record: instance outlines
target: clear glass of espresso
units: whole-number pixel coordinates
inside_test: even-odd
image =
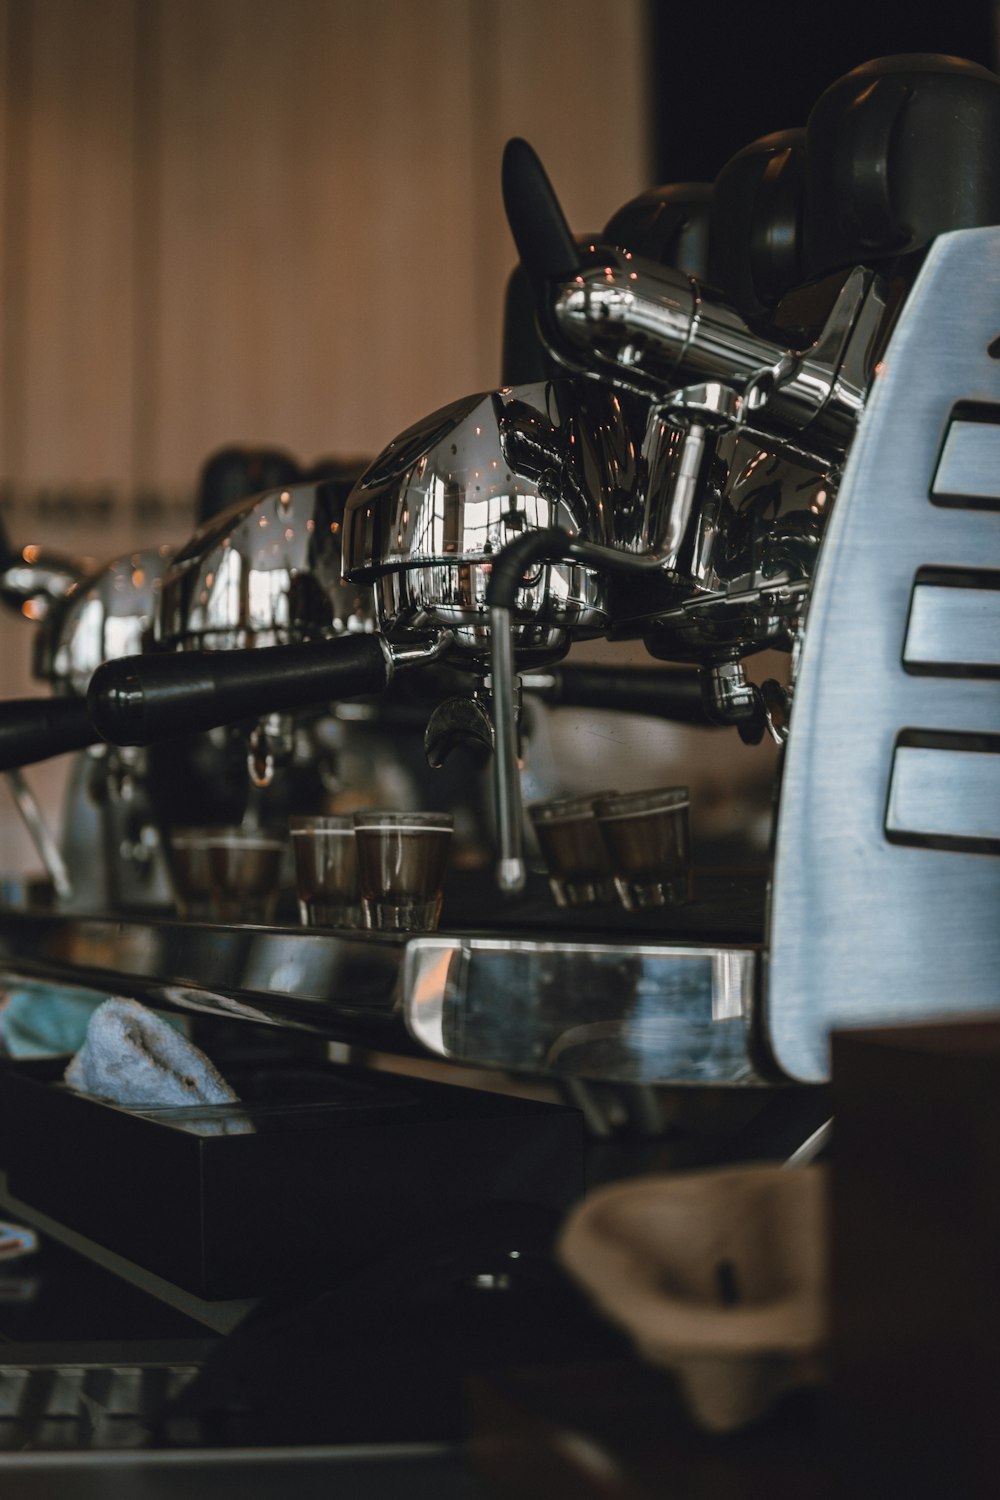
[[[687,787],[670,787],[646,791],[597,797],[594,802],[596,820],[607,849],[619,898],[626,909],[633,910],[684,904],[690,897],[689,793]]]
[[[170,872],[177,914],[183,921],[201,921],[211,919],[210,901],[212,888],[209,867],[207,840],[208,831],[204,829],[180,829],[170,836]]]
[[[210,886],[210,908],[214,922],[230,924],[267,924],[273,921],[279,893],[280,871],[286,844],[280,839],[267,834],[242,830],[229,830],[205,835]]]
[[[550,888],[558,906],[567,907],[613,903],[617,901],[617,891],[608,851],[595,818],[594,798],[615,795],[609,791],[585,795],[561,797],[530,803],[527,808],[548,873]]]
[[[350,814],[290,818],[290,832],[295,865],[299,915],[303,925],[337,928],[357,928],[361,922],[357,850],[354,822]]]
[[[444,880],[449,858],[453,825],[450,813],[363,810],[353,815],[358,861],[362,922],[366,928],[402,931],[434,930],[440,918]]]

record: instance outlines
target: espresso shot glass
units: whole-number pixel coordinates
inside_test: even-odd
[[[553,798],[528,804],[527,809],[548,874],[550,887],[557,905],[563,908],[614,903],[618,898],[608,850],[596,821],[594,806],[595,797],[612,797],[611,791],[594,794]]]
[[[301,923],[306,926],[337,928],[358,928],[361,924],[357,847],[353,818],[349,814],[290,818],[290,832],[295,866],[298,908]]]
[[[211,896],[212,892],[207,843],[207,829],[185,829],[177,831],[170,836],[170,874],[177,914],[182,921],[205,921],[211,918]]]
[[[364,810],[353,813],[358,862],[362,920],[365,928],[401,931],[425,931],[436,929],[440,916],[444,880],[450,854],[453,820],[450,814],[426,812],[396,812]]]
[[[690,897],[689,793],[687,787],[673,787],[595,798],[595,818],[607,849],[621,905],[631,911],[684,904]]]
[[[279,896],[281,865],[286,846],[281,839],[268,834],[241,830],[227,830],[207,833],[205,840],[208,865],[210,914],[213,922],[229,924],[269,924],[273,921]]]

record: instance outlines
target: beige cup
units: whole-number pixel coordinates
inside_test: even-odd
[[[714,1431],[734,1430],[757,1420],[790,1388],[819,1382],[827,1334],[827,1169],[755,1164],[698,1173],[640,1177],[599,1189],[574,1210],[561,1232],[558,1256],[609,1318],[626,1330],[646,1360],[674,1371],[690,1413],[701,1426]]]

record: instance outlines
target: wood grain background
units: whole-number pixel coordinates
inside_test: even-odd
[[[235,440],[279,442],[304,459],[332,451],[376,451],[402,427],[450,399],[498,381],[501,293],[515,257],[501,205],[499,173],[503,143],[513,132],[528,136],[544,156],[574,228],[598,228],[631,194],[649,185],[641,0],[620,0],[612,9],[594,0],[180,0],[0,0],[0,46],[6,84],[0,155],[3,214],[0,476],[16,489],[109,484],[125,495],[145,486],[184,489],[213,447]]]
[[[182,542],[191,529],[191,496],[201,462],[218,446],[237,441],[277,444],[305,462],[330,453],[375,453],[402,428],[448,401],[499,382],[501,298],[515,255],[502,210],[499,159],[512,133],[530,138],[544,159],[575,230],[597,229],[633,194],[651,185],[644,0],[344,0],[0,0],[0,511],[14,544],[43,543],[103,559],[152,542]],[[0,698],[30,694],[30,625],[6,615],[0,622]],[[0,788],[0,872],[33,860]],[[57,807],[65,767],[57,761],[29,773],[47,807]]]

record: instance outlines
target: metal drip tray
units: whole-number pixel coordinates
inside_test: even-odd
[[[409,1031],[430,1051],[447,1058],[519,1071],[636,1083],[751,1083],[761,1081],[753,1059],[752,1034],[758,963],[755,949],[678,943],[614,943],[558,939],[435,934],[416,938],[406,946],[400,984]]]
[[[0,966],[6,973],[94,991],[130,995],[152,1006],[299,1029],[390,1052],[429,1053],[463,1063],[513,1071],[639,1083],[759,1083],[755,1046],[760,944],[755,916],[741,916],[725,891],[722,902],[699,902],[640,925],[625,914],[555,913],[542,902],[500,911],[496,929],[456,920],[437,933],[408,935],[272,927],[224,926],[120,917],[0,910]]]
[[[325,932],[298,928],[228,926],[106,915],[54,914],[50,912],[0,911],[0,966],[6,973],[132,997],[158,1008],[216,1015],[255,1023],[302,1029],[347,1041],[407,1050],[407,1032],[394,1002],[405,941],[390,934]]]

